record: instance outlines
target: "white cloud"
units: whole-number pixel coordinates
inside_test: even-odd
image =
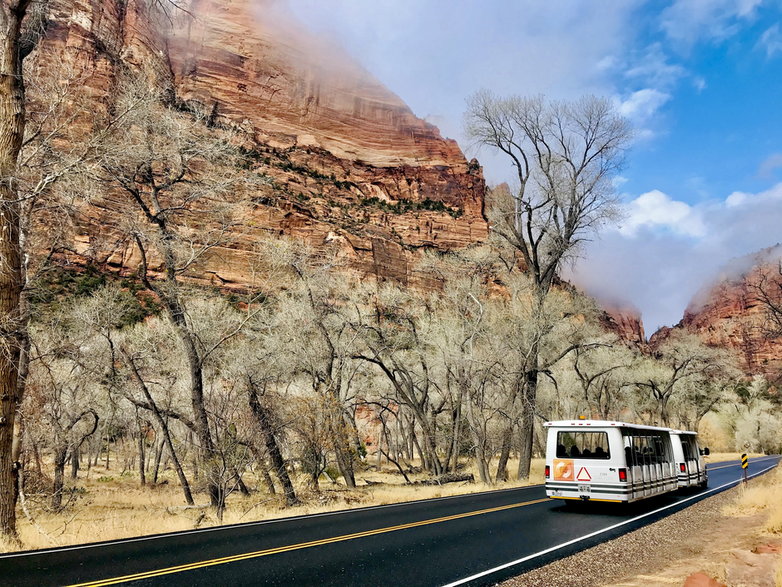
[[[775,24],[763,32],[757,46],[764,49],[768,58],[772,57],[778,53],[782,53],[782,33],[780,30],[779,24]]]
[[[697,211],[691,206],[684,202],[674,200],[664,193],[658,190],[654,190],[643,194],[625,206],[626,218],[619,230],[624,236],[630,237],[637,236],[641,227],[652,227],[669,231],[679,235],[694,237],[702,237],[705,233],[705,226]]]
[[[699,93],[707,88],[707,83],[704,78],[700,76],[695,76],[692,81],[693,85]]]
[[[630,301],[641,309],[647,333],[651,334],[658,326],[676,324],[682,317],[685,309],[697,291],[711,280],[730,259],[749,254],[773,245],[782,239],[782,181],[769,189],[758,193],[736,192],[719,201],[705,201],[692,206],[676,201],[659,191],[644,194],[629,204],[628,209],[635,230],[626,229],[607,231],[590,245],[568,278],[593,295],[611,301]]]
[[[628,118],[637,125],[642,125],[648,122],[657,112],[661,107],[671,99],[671,95],[652,88],[647,88],[633,92],[623,100],[619,101],[617,106],[620,113]]]
[[[725,203],[728,208],[732,208],[740,206],[744,204],[750,197],[751,199],[751,194],[744,192],[736,191],[733,192],[726,198]]]
[[[669,63],[669,58],[664,52],[660,43],[655,43],[643,49],[643,54],[631,64],[625,72],[627,78],[640,80],[646,85],[658,88],[667,88],[672,86],[681,78],[686,75],[686,70],[681,65]]]
[[[754,194],[737,191],[730,194],[725,201],[725,205],[729,208],[735,208],[739,206],[743,206],[750,205],[755,206],[767,204],[773,204],[782,199],[782,183],[779,183],[768,190]]]
[[[701,41],[712,42],[720,42],[736,34],[744,24],[751,22],[763,0],[676,0],[662,12],[662,29],[670,39],[682,48],[688,49],[693,45]]]

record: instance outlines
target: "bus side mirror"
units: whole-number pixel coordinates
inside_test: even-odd
[[[701,455],[708,456],[710,455],[710,449],[707,447],[704,448],[700,450]]]

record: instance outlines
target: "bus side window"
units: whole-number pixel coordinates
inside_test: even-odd
[[[654,461],[656,465],[665,461],[665,451],[663,442],[661,436],[654,436]]]
[[[630,467],[634,466],[633,452],[630,446],[626,446],[624,450],[625,450],[625,458],[626,464],[629,468]]]
[[[580,451],[576,445],[573,445],[570,449],[570,457],[573,458],[577,458],[581,456],[581,452]]]
[[[683,442],[681,442],[683,455],[684,460],[687,461],[691,460],[690,451],[690,445],[689,440],[685,438]]]

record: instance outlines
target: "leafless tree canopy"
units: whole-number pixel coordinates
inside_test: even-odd
[[[563,259],[570,254],[595,230],[608,221],[616,219],[617,210],[612,181],[622,166],[631,133],[628,122],[616,113],[609,100],[590,96],[571,102],[550,102],[541,97],[527,98],[517,97],[501,98],[483,90],[471,98],[466,116],[467,134],[476,144],[492,148],[506,155],[515,172],[517,182],[508,197],[499,197],[492,214],[492,229],[517,248],[543,293],[548,290]]]

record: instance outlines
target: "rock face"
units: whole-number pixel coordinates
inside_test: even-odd
[[[607,330],[614,332],[623,340],[637,346],[643,346],[647,342],[641,315],[638,309],[630,305],[603,304],[605,314],[602,321]]]
[[[205,274],[216,274],[223,285],[240,287],[247,279],[247,252],[256,236],[270,232],[298,237],[317,248],[336,242],[352,257],[355,268],[406,283],[426,278],[413,270],[417,248],[456,249],[485,239],[488,229],[483,213],[485,185],[479,164],[467,161],[455,141],[442,138],[437,128],[416,117],[399,98],[334,46],[305,31],[272,0],[190,0],[168,18],[142,0],[55,0],[47,35],[28,66],[47,73],[55,63],[67,63],[84,71],[85,99],[94,100],[96,109],[107,108],[121,69],[129,66],[171,95],[172,101],[185,109],[205,110],[216,123],[239,128],[251,138],[247,150],[265,181],[253,196],[238,246],[223,251],[218,265],[206,268]],[[74,238],[74,251],[82,256],[95,249],[96,230],[100,234],[105,220],[95,216],[82,223]],[[101,253],[110,264],[126,265],[133,252],[118,244],[118,249]]]
[[[762,373],[776,378],[782,374],[782,337],[768,314],[768,307],[761,300],[763,290],[775,297],[776,304],[782,302],[782,277],[779,273],[779,264],[782,260],[782,246],[778,245],[752,255],[735,260],[726,266],[714,282],[700,291],[690,303],[679,326],[697,334],[708,344],[735,349],[741,356],[744,369],[749,373]]]

